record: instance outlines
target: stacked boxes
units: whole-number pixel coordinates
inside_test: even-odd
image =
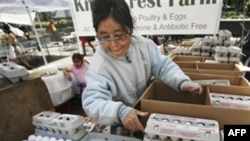
[[[190,47],[180,47],[175,49],[174,52],[175,55],[188,55],[197,56],[210,57],[214,57],[216,63],[239,63],[240,61],[240,56],[242,55],[242,51],[240,47],[234,46],[235,42],[236,41],[232,39],[232,34],[230,31],[226,30],[220,30],[218,34],[218,36],[205,36],[202,41],[197,41]]]
[[[197,118],[182,116],[171,115],[163,114],[158,114],[152,113],[154,114],[151,114],[147,122],[145,130],[146,135],[144,137],[144,141],[157,141],[169,139],[169,140],[176,141],[182,140],[183,141],[191,141],[189,140],[198,141],[220,141],[220,134],[219,125],[217,121],[213,120]]]
[[[82,117],[77,115],[63,114],[47,111],[45,111],[33,116],[33,124],[36,128],[36,135],[51,137],[67,139],[76,140],[78,140],[84,136],[87,132],[88,131],[84,130],[83,122]]]
[[[12,62],[7,62],[5,63],[1,63],[0,66],[0,75],[4,76],[6,78],[13,83],[17,83],[21,81],[28,80],[29,74],[26,68],[20,65],[16,64]]]

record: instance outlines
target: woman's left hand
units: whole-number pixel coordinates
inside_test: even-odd
[[[181,90],[184,91],[194,94],[199,95],[202,93],[202,89],[201,85],[200,85],[197,83],[195,83],[191,81],[185,81],[181,86]]]
[[[139,116],[143,117],[148,116],[148,112],[144,112],[134,109],[132,109],[126,117],[123,122],[124,127],[129,130],[132,131],[142,131],[143,133],[144,129],[144,128],[141,123],[138,117]]]

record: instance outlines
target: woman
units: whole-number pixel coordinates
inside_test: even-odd
[[[11,31],[9,26],[6,24],[4,24],[3,26],[3,30],[7,35],[8,33],[8,37],[9,53],[9,57],[13,62],[17,63],[18,61],[22,63],[27,69],[33,69],[34,67],[29,64],[26,60],[23,55],[23,51],[22,50],[17,44],[17,42],[15,34]]]
[[[97,37],[100,42],[100,49],[97,50],[93,58],[85,77],[88,85],[83,93],[82,98],[83,107],[88,116],[97,122],[103,125],[113,125],[121,123],[129,130],[134,131],[144,131],[144,128],[139,121],[138,116],[147,116],[148,112],[143,112],[132,108],[132,106],[141,95],[148,85],[152,75],[177,91],[187,91],[191,93],[200,94],[202,90],[200,85],[192,83],[189,77],[184,74],[179,67],[166,56],[161,55],[156,45],[151,39],[147,39],[139,35],[133,34],[134,23],[128,6],[125,0],[93,0],[92,7],[93,24],[97,33]]]

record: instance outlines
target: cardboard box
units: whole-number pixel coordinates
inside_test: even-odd
[[[174,55],[172,58],[173,61],[176,62],[205,62],[205,60],[214,60],[213,57],[208,57],[198,56],[194,56],[180,55]]]
[[[210,74],[226,75],[237,76],[241,75],[241,72],[239,68],[234,64],[220,64],[208,63],[204,63],[186,62],[176,62],[177,65],[185,72],[201,73]]]
[[[249,87],[250,85],[250,84],[247,79],[246,79],[242,76],[236,76],[222,75],[206,74],[198,73],[186,72],[184,73],[190,77],[190,79],[195,80],[204,80],[219,79],[224,79],[229,80],[230,84],[230,85],[239,86],[244,86]]]
[[[197,96],[193,96],[190,94],[177,92],[159,81],[155,81],[148,87],[144,93],[141,98],[140,107],[141,110],[151,113],[157,113],[177,115],[182,116],[186,116],[200,118],[210,119],[218,121],[221,129],[222,129],[225,124],[250,124],[250,110],[228,109],[230,108],[215,107],[211,106],[208,94],[210,92],[220,92],[232,94],[250,95],[250,87],[226,86],[221,86],[211,85],[203,86],[203,91],[202,95]],[[141,119],[143,124],[145,125],[147,119]]]

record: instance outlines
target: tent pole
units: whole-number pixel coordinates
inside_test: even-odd
[[[43,60],[46,66],[47,63],[47,60],[46,60],[44,51],[41,44],[40,40],[38,36],[38,34],[36,30],[35,26],[32,19],[29,8],[25,3],[25,0],[22,1],[26,8],[28,14],[31,22],[32,28],[35,33],[36,38],[38,42],[38,45],[40,49],[42,52]]]
[[[39,24],[41,30],[42,28],[42,27],[39,15],[37,11],[36,10],[36,14]]]

